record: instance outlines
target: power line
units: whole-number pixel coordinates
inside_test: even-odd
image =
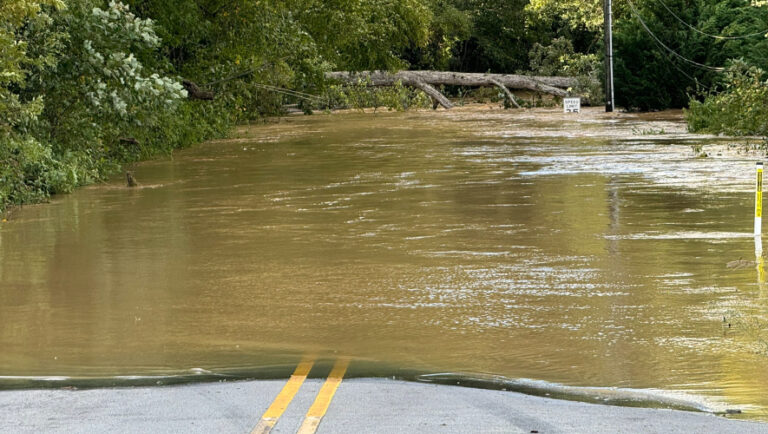
[[[696,84],[697,87],[701,87],[709,91],[715,90],[712,87],[707,85],[698,80],[697,78],[689,74],[678,66],[674,59],[672,59],[670,55],[665,53],[665,57],[674,68],[683,75]]]
[[[640,15],[635,6],[631,0],[627,0],[633,13],[647,33],[660,45],[666,50],[675,56],[684,61],[691,64],[704,69],[715,71],[722,71],[726,68],[718,67],[714,67],[700,63],[685,57],[675,51],[662,42],[650,29]]]
[[[766,35],[768,32],[768,30],[743,35],[733,36],[723,36],[710,34],[702,31],[693,26],[681,18],[671,10],[667,4],[662,0],[657,0],[669,13],[681,23],[698,33],[711,38],[722,40],[732,40],[745,39],[756,36],[761,35]]]
[[[279,87],[267,85],[259,83],[251,83],[252,85],[271,91],[302,99],[308,100],[312,100],[322,102],[327,102],[324,98],[314,95]]]
[[[685,71],[679,66],[677,64],[674,58],[673,58],[667,53],[663,53],[665,58],[669,63],[675,69],[680,73],[691,81],[695,83],[697,87],[701,87],[711,92],[714,88],[703,83],[696,78]],[[658,46],[658,42],[654,41],[656,42]]]

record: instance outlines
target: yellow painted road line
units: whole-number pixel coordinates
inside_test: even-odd
[[[307,357],[302,360],[297,367],[286,384],[270,406],[266,411],[257,425],[250,434],[266,434],[270,432],[286,409],[296,394],[306,378],[314,364],[314,357]]]
[[[349,359],[339,359],[335,364],[329,376],[319,392],[313,404],[308,411],[302,424],[297,433],[298,434],[311,434],[315,433],[322,419],[325,414],[336,391],[339,386],[348,367],[349,363]]]

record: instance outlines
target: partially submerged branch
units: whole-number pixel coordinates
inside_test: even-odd
[[[447,109],[453,108],[453,105],[448,98],[444,96],[441,92],[429,84],[421,80],[415,79],[408,79],[402,81],[403,85],[411,86],[417,88],[421,90],[433,99],[433,101]]]
[[[517,108],[521,108],[511,91],[502,83],[494,78],[491,78],[490,81],[502,90],[506,95],[508,100]]]

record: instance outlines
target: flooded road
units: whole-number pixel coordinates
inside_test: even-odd
[[[367,374],[392,375],[403,367],[432,373],[455,372],[542,380],[567,385],[683,392],[713,408],[741,408],[749,418],[768,419],[768,290],[757,268],[726,269],[728,261],[755,258],[752,238],[755,155],[740,154],[725,141],[688,135],[678,113],[609,116],[592,111],[580,115],[463,109],[447,112],[324,115],[286,118],[278,123],[240,129],[236,139],[207,143],[133,168],[141,187],[128,189],[117,180],[18,211],[0,229],[0,383],[47,376],[104,377],[251,369],[291,362],[310,352],[324,357],[347,356],[375,367]],[[711,158],[697,158],[691,146],[706,144]]]

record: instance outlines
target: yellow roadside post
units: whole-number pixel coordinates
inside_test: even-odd
[[[761,235],[762,229],[762,210],[763,206],[762,202],[763,178],[763,163],[759,161],[756,165],[756,180],[755,203],[755,211],[754,234],[755,249],[758,283],[761,288],[761,292],[766,281],[765,266],[765,261],[763,256],[762,239]]]
[[[763,173],[763,162],[758,162],[756,166],[756,184],[755,207],[755,218],[754,233],[755,237],[760,237],[762,228],[762,195]]]

